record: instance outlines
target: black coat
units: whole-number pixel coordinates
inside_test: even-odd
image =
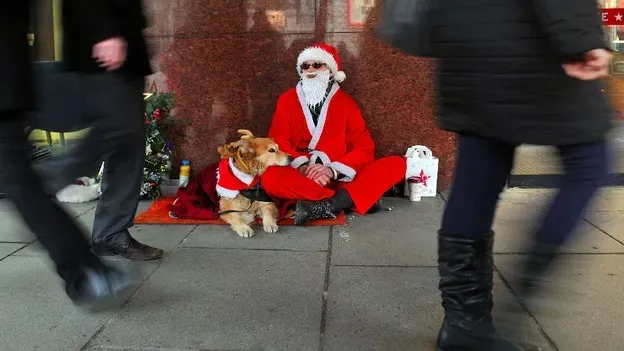
[[[63,60],[69,70],[87,72],[103,72],[91,57],[93,45],[103,40],[116,36],[123,37],[127,42],[127,53],[126,62],[119,70],[125,74],[136,77],[143,77],[152,73],[146,42],[142,31],[147,27],[142,0],[63,0]]]
[[[29,107],[31,102],[31,82],[30,75],[29,54],[27,42],[27,38],[29,19],[29,2],[25,0],[23,1],[0,1],[0,113],[11,110],[21,110]]]
[[[434,50],[438,60],[438,122],[442,129],[454,132],[472,134],[519,144],[566,145],[604,140],[613,113],[607,94],[602,91],[603,81],[583,81],[568,77],[561,67],[562,61],[574,58],[591,49],[606,48],[598,10],[594,0],[432,0],[439,6],[430,17]]]
[[[93,44],[115,35],[123,36],[128,42],[128,49],[127,61],[121,69],[124,73],[135,76],[145,76],[152,72],[142,30],[146,27],[141,0],[63,0],[64,52],[63,57],[69,69],[85,72],[101,72],[90,56]],[[12,110],[23,110],[32,108],[32,78],[27,41],[29,20],[30,0],[21,1],[0,1],[0,112]]]

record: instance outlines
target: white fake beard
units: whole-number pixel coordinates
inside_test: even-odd
[[[330,70],[320,71],[316,72],[316,76],[313,78],[308,78],[304,72],[299,75],[301,76],[302,88],[306,102],[311,108],[321,103],[325,97],[330,79]]]

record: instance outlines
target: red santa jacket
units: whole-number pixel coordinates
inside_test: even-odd
[[[323,105],[316,126],[314,123],[312,115],[305,101],[300,82],[296,88],[290,89],[279,98],[268,135],[278,143],[280,149],[290,154],[295,158],[291,165],[296,168],[307,162],[311,164],[315,163],[320,159],[323,164],[345,175],[339,180],[348,182],[353,180],[359,170],[374,161],[375,145],[358,107],[353,98],[339,88],[335,82]]]
[[[216,191],[219,196],[227,198],[234,198],[240,193],[238,191],[253,188],[258,182],[258,178],[252,176],[243,172],[236,167],[235,167],[233,158],[220,160],[217,170],[217,176]]]

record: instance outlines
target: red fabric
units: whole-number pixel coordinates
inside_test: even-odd
[[[209,220],[173,218],[169,216],[169,206],[173,203],[176,198],[166,197],[162,197],[153,201],[148,209],[136,216],[134,221],[136,224],[179,225],[226,225],[227,223],[220,219],[207,219]],[[313,220],[306,223],[307,226],[321,226],[346,225],[346,217],[343,211],[333,219],[325,219]],[[294,218],[283,218],[278,221],[280,226],[294,226]],[[255,224],[262,224],[261,218],[256,218]]]
[[[231,198],[235,198],[238,194],[240,190],[244,190],[252,188],[256,186],[258,182],[258,177],[253,177],[238,170],[234,165],[233,159],[224,159],[219,162],[216,189],[218,195],[224,197]]]
[[[390,189],[405,178],[407,163],[404,158],[397,156],[390,156],[375,161],[361,170],[353,181],[349,183],[337,182],[338,188],[345,188],[349,193],[355,205],[355,210],[358,214],[363,215]]]
[[[220,162],[208,166],[202,170],[194,177],[189,182],[187,186],[179,188],[177,192],[177,199],[174,204],[169,205],[168,209],[180,219],[215,220],[219,218],[219,197],[216,190],[217,180],[217,172]],[[279,211],[278,219],[285,217],[289,209],[294,208],[296,201],[281,201],[276,201]]]
[[[382,197],[385,192],[404,179],[406,172],[406,160],[398,156],[392,156],[377,160],[361,169],[352,182],[347,182],[334,181],[324,188],[313,181],[308,179],[296,170],[288,167],[270,167],[263,175],[261,179],[264,188],[271,197],[290,200],[305,200],[316,201],[329,198],[334,195],[336,189],[344,188],[348,191],[355,205],[354,209],[358,214],[363,215]]]
[[[343,67],[339,56],[338,50],[333,46],[325,43],[319,42],[320,43],[316,43],[311,47],[317,47],[322,49],[328,53],[333,57],[336,62],[338,72],[339,71],[343,71]]]
[[[261,182],[266,192],[273,198],[288,200],[307,200],[316,201],[332,197],[335,193],[334,189],[321,187],[320,185],[302,175],[299,171],[291,167],[274,167],[267,168],[261,178]]]
[[[276,141],[282,150],[292,155],[296,162],[298,157],[311,158],[314,152],[327,156],[324,164],[348,176],[353,177],[364,167],[374,162],[375,145],[359,109],[354,100],[335,84],[336,93],[330,93],[322,108],[326,110],[325,118],[321,112],[316,128],[310,129],[311,121],[311,115],[307,115],[308,106],[301,102],[299,95],[303,92],[298,88],[290,89],[279,98],[268,135]],[[303,150],[307,149],[315,149],[312,153]],[[314,133],[318,134],[316,143]],[[300,165],[295,162],[295,167]]]

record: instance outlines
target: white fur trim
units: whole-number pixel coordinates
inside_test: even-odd
[[[322,134],[327,115],[329,105],[333,97],[340,88],[338,84],[334,83],[322,107],[319,117],[317,126],[315,126],[312,115],[305,100],[304,94],[301,81],[299,82],[296,88],[297,95],[306,120],[307,126],[312,138],[308,147],[313,150],[318,143]]]
[[[179,217],[176,214],[171,211],[167,212],[169,213],[170,218],[176,219]],[[176,205],[178,201],[179,198],[176,198],[173,203],[173,205]]]
[[[346,78],[346,73],[345,75],[344,71],[338,71],[338,72],[334,74],[334,80],[339,83],[344,81]]]
[[[318,158],[319,159],[320,158],[322,163],[324,166],[328,166],[331,162],[330,158],[328,156],[325,152],[317,150],[311,151],[310,164],[315,164]]]
[[[352,168],[342,163],[338,162],[332,162],[329,166],[329,167],[334,169],[345,176],[346,177],[344,177],[337,180],[345,182],[350,182],[354,179],[356,175],[356,171]]]
[[[254,177],[248,174],[243,172],[236,167],[234,162],[234,158],[230,158],[229,161],[229,166],[232,171],[236,177],[244,183],[248,185],[249,185],[253,182],[254,178]]]
[[[59,202],[68,203],[82,203],[89,202],[95,200],[99,198],[99,192],[100,184],[88,185],[88,186],[73,184],[71,184],[57,192],[56,197]]]
[[[217,184],[216,187],[217,194],[221,197],[232,199],[236,197],[239,193],[239,191],[235,190],[227,189]]]
[[[317,61],[325,63],[330,70],[334,75],[334,76],[338,74],[338,70],[337,63],[335,59],[331,54],[324,50],[318,47],[308,47],[301,52],[298,57],[297,62],[297,72],[301,72],[300,65],[307,61]],[[338,81],[337,77],[334,78]]]
[[[296,158],[291,162],[291,166],[296,169],[300,167],[303,164],[309,161],[308,157],[306,156],[300,156]]]

